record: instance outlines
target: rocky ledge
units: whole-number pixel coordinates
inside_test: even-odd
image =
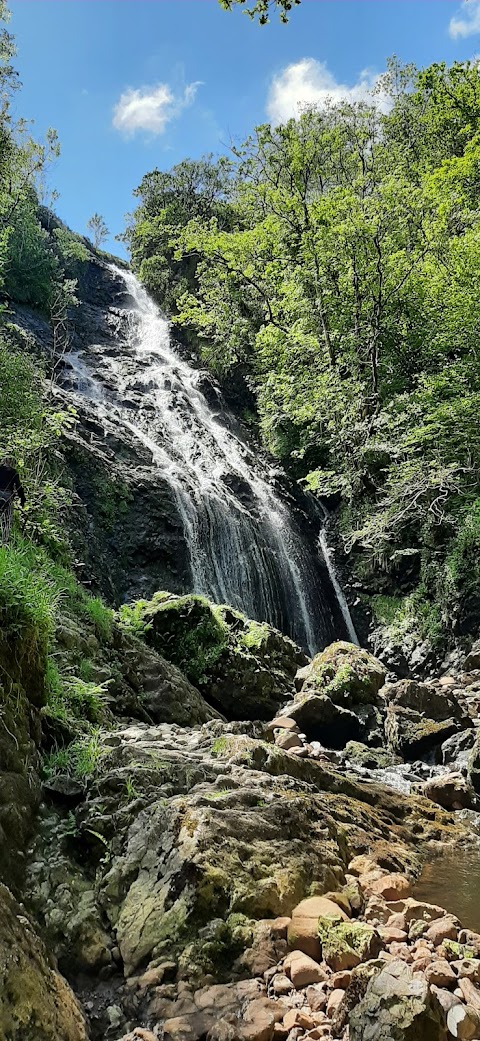
[[[199,598],[162,594],[125,609],[105,627],[66,613],[55,639],[66,669],[88,656],[90,675],[109,692],[96,730],[73,735],[69,723],[51,717],[30,674],[19,674],[29,727],[30,782],[36,794],[29,821],[39,799],[39,751],[50,755],[36,829],[26,850],[29,823],[17,838],[19,863],[25,863],[24,881],[9,860],[11,884],[24,904],[12,906],[20,948],[28,951],[31,1018],[26,1028],[24,989],[13,986],[9,925],[0,920],[0,1019],[9,1041],[98,1041],[294,1041],[302,1037],[379,1041],[442,1041],[452,1037],[480,1038],[480,936],[443,907],[416,898],[412,885],[424,863],[448,848],[461,852],[474,846],[480,754],[477,732],[480,674],[473,654],[461,673],[423,684],[410,680],[386,683],[385,667],[365,650],[337,642],[309,662],[290,640],[268,627]],[[3,826],[19,818],[7,802]],[[11,778],[5,772],[2,791],[12,792]],[[69,980],[80,1007],[59,972]]]

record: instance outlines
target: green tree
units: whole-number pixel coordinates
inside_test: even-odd
[[[287,23],[291,12],[292,8],[300,5],[301,0],[255,0],[250,7],[245,6],[248,0],[218,0],[222,8],[227,11],[231,11],[235,4],[241,5],[252,19],[258,18],[259,24],[264,25],[268,23],[269,19],[269,14],[271,10],[279,11],[280,19],[283,23]]]
[[[102,216],[95,212],[88,222],[87,227],[92,235],[95,248],[99,249],[107,239],[109,235],[109,230]]]

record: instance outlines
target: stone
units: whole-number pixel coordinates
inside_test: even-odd
[[[306,734],[309,741],[320,741],[322,745],[332,749],[343,749],[349,740],[359,740],[365,731],[358,714],[337,704],[327,695],[302,694],[296,698],[294,703],[288,705],[288,713]]]
[[[437,948],[444,940],[456,940],[458,935],[459,927],[458,920],[449,915],[445,916],[432,922],[425,934],[425,937],[433,942]]]
[[[480,669],[480,640],[475,641],[465,659],[463,665],[464,672],[468,673]]]
[[[385,926],[378,926],[377,930],[381,938],[387,946],[388,945],[394,942],[402,942],[407,940],[407,935],[406,931],[387,925]]]
[[[305,994],[305,998],[308,1005],[312,1012],[322,1012],[326,1008],[327,1000],[327,994],[325,988],[320,984],[308,987]]]
[[[302,988],[314,984],[322,982],[328,978],[322,966],[308,956],[299,951],[293,951],[285,960],[283,966],[286,973],[289,974],[295,988]]]
[[[150,646],[181,669],[189,681],[202,692],[207,689],[211,701],[229,716],[241,713],[244,718],[269,720],[291,690],[296,671],[306,660],[304,653],[289,639],[265,623],[252,622],[239,612],[227,607],[217,607],[202,597],[194,595],[178,596],[169,593],[159,592],[141,606],[141,619],[147,627],[145,638]]]
[[[275,744],[279,747],[287,751],[296,748],[303,748],[302,741],[296,733],[290,731],[280,732],[275,737]]]
[[[461,1000],[449,990],[437,987],[435,984],[430,984],[430,992],[434,1000],[434,1004],[437,1003],[445,1017],[450,1009],[456,1005],[461,1004]]]
[[[440,988],[455,987],[457,980],[456,974],[447,961],[443,959],[432,960],[425,969],[425,976],[429,984],[432,984]]]
[[[52,967],[44,945],[7,888],[0,884],[0,1037],[16,1041],[87,1041],[86,1025],[78,1004],[66,981]]]
[[[418,682],[412,679],[402,679],[392,684],[388,684],[383,688],[382,693],[387,703],[409,709],[438,722],[453,718],[468,721],[458,701],[445,687],[438,689],[429,684]]]
[[[318,936],[318,918],[306,918],[292,917],[288,930],[287,937],[288,943],[290,947],[301,951],[315,960],[320,962],[322,954],[322,950]]]
[[[385,667],[367,651],[345,641],[337,641],[314,657],[313,661],[298,672],[295,681],[296,688],[304,694],[311,693],[326,694],[337,704],[349,707],[359,704],[371,704],[384,683],[386,675]]]
[[[296,1027],[300,1027],[304,1030],[308,1030],[314,1027],[314,1021],[310,1015],[302,1010],[298,1009],[291,1009],[283,1016],[283,1024],[287,1030],[291,1030]]]
[[[369,887],[370,891],[387,901],[393,901],[411,896],[411,883],[404,875],[398,874],[389,874],[372,882]]]
[[[364,996],[352,1010],[349,1025],[349,1041],[381,1041],[442,1041],[440,1014],[434,1009],[425,979],[414,975],[410,967],[402,961],[394,960],[388,964],[375,976],[369,982]]]
[[[341,1004],[345,996],[345,990],[341,989],[334,989],[330,994],[328,998],[327,1007],[327,1015],[332,1018]]]
[[[447,1027],[451,1037],[456,1038],[464,1039],[464,1041],[471,1041],[480,1035],[480,1017],[474,1008],[460,1004],[454,1006],[447,1012]]]
[[[394,752],[406,759],[412,761],[419,758],[444,742],[461,728],[461,724],[459,720],[453,717],[446,720],[438,721],[426,718],[421,713],[391,703],[387,708],[387,712],[385,720],[385,735],[388,747]]]
[[[344,922],[332,921],[327,918],[320,918],[319,923],[319,934],[322,946],[323,960],[336,972],[352,969],[361,962],[375,957],[383,947],[383,943],[379,935],[373,927],[367,923],[354,921]]]
[[[267,726],[265,730],[272,732],[277,729],[285,730],[298,733],[299,729],[295,720],[285,716],[275,717]]]
[[[273,939],[287,939],[288,928],[292,919],[286,916],[282,916],[272,920],[270,927],[270,934]]]
[[[480,983],[480,960],[476,958],[464,958],[450,962],[451,966],[456,973],[459,979],[464,978],[470,979],[473,983]]]
[[[323,896],[314,896],[303,900],[292,910],[292,919],[299,918],[303,919],[310,918],[318,920],[319,916],[337,918],[347,921],[349,916],[335,901]]]
[[[457,810],[474,808],[476,801],[475,792],[472,785],[467,782],[461,773],[453,773],[434,778],[423,784],[423,794],[432,801],[446,809]]]
[[[282,995],[290,993],[292,989],[292,982],[285,974],[279,973],[273,977],[272,984],[273,991],[277,995]]]
[[[350,983],[352,978],[352,974],[349,970],[345,970],[333,974],[330,980],[331,986],[335,989],[346,990]]]
[[[480,1012],[480,991],[468,977],[461,977],[458,982],[458,986],[466,1003],[476,1009],[477,1012]]]

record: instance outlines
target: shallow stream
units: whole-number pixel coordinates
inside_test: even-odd
[[[439,905],[458,917],[463,926],[480,933],[480,844],[468,849],[459,848],[443,852],[441,856],[426,864],[412,894],[417,899]]]

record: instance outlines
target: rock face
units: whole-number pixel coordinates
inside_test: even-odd
[[[73,994],[63,978],[52,968],[45,948],[7,889],[0,884],[0,1037],[6,1041],[87,1041],[87,1033],[84,1018]]]
[[[2,630],[0,637],[0,879],[11,884],[20,882],[23,863],[23,854],[40,798],[40,787],[38,775],[39,761],[38,747],[41,735],[40,710],[45,701],[46,648],[38,641],[35,629],[26,625],[18,635],[12,635],[11,619],[4,608],[2,615]],[[8,638],[2,634],[8,630]]]
[[[427,982],[419,976],[414,977],[412,970],[404,961],[398,960],[392,962],[370,981],[363,999],[352,1012],[349,1023],[350,1027],[349,1041],[440,1041],[444,1036],[439,1017],[434,1010],[429,993]]]
[[[212,604],[204,598],[192,595],[180,597],[158,592],[149,602],[142,601],[136,606],[146,627],[146,639],[153,648],[181,668],[189,680],[208,694],[209,702],[230,718],[269,719],[291,691],[298,666],[307,660],[303,652],[290,640],[265,623],[260,624],[247,619],[239,612]]]

